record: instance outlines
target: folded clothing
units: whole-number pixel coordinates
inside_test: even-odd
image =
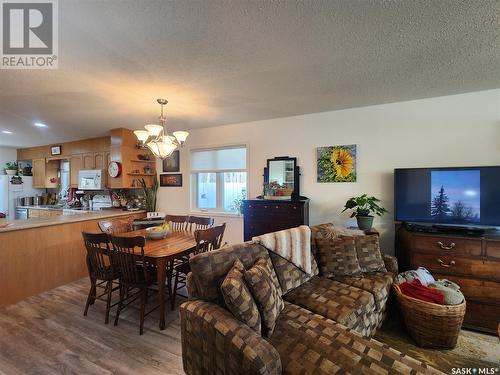
[[[422,285],[427,286],[431,284],[435,283],[435,280],[431,273],[424,267],[420,267],[416,270],[411,270],[400,273],[397,277],[396,281],[399,285],[405,282],[411,282],[414,280],[419,280]]]
[[[444,279],[440,279],[434,283],[429,285],[429,287],[434,288],[440,291],[444,296],[444,303],[447,305],[456,305],[462,303],[464,300],[464,296],[460,290],[460,286],[448,280]]]
[[[399,285],[401,291],[404,295],[427,302],[444,305],[444,296],[442,292],[435,288],[431,288],[424,285],[417,279],[416,279],[411,282],[405,282]]]

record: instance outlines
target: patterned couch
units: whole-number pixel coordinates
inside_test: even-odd
[[[183,363],[184,369],[188,375],[203,374],[211,375],[220,374],[287,374],[291,375],[348,373],[361,374],[436,374],[440,372],[377,341],[370,338],[383,321],[393,276],[398,270],[393,257],[386,256],[384,260],[388,272],[379,272],[356,277],[343,277],[339,280],[319,276],[319,265],[313,261],[313,275],[308,275],[283,258],[269,251],[260,245],[249,242],[198,255],[190,260],[192,272],[188,276],[188,288],[190,300],[180,306]],[[270,337],[263,337],[238,320],[225,308],[220,289],[222,282],[236,259],[240,260],[246,268],[250,268],[257,258],[265,258],[274,271],[272,276],[281,288],[286,307],[280,314],[273,333]],[[312,252],[316,254],[315,234],[320,227],[312,227]]]

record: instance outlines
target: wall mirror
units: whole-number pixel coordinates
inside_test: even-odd
[[[297,159],[286,156],[287,157],[278,157],[267,160],[267,166],[264,171],[264,198],[269,199],[294,199],[299,197],[299,168],[297,165]]]

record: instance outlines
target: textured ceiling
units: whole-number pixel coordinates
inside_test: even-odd
[[[23,146],[51,143],[103,135],[113,127],[140,128],[146,123],[155,121],[159,110],[155,98],[166,97],[169,101],[167,112],[169,129],[188,129],[444,95],[500,87],[500,1],[419,0],[399,1],[368,0],[284,1],[211,0],[189,1],[59,0],[59,69],[54,71],[0,70],[0,130],[12,130],[11,136],[0,133],[0,145]],[[36,120],[48,124],[48,129],[33,128]]]

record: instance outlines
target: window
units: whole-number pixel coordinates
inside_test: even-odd
[[[193,150],[191,153],[191,206],[193,210],[228,212],[237,212],[240,204],[241,200],[246,198],[247,190],[246,147],[242,146],[232,147],[204,150]]]

